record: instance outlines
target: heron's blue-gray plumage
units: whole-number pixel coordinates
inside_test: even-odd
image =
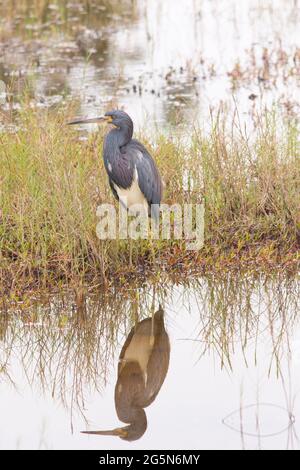
[[[113,118],[112,122],[117,128],[111,130],[105,138],[104,142],[103,155],[105,167],[108,175],[111,188],[115,197],[119,199],[118,193],[116,187],[126,190],[132,187],[136,175],[138,185],[147,202],[149,214],[157,219],[159,214],[159,205],[161,201],[162,193],[162,184],[160,176],[155,163],[153,159],[147,150],[139,141],[132,139],[133,131],[133,124],[131,119],[124,111],[114,111],[105,114]]]
[[[134,171],[134,162],[129,154],[126,153],[126,144],[122,146],[123,139],[119,129],[112,129],[107,135],[104,140],[103,155],[105,167],[109,178],[111,182],[124,189],[130,188],[133,179]]]

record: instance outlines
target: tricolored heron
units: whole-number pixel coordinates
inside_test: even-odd
[[[147,418],[144,409],[154,401],[161,388],[167,373],[169,364],[170,350],[169,338],[164,325],[164,311],[160,308],[152,317],[145,319],[138,323],[131,331],[125,342],[120,354],[118,366],[118,377],[115,389],[115,406],[118,417],[122,422],[127,423],[127,426],[122,427],[106,431],[84,431],[83,433],[87,434],[117,436],[125,440],[130,441],[137,440],[143,435],[147,428]]]
[[[159,206],[162,196],[162,184],[160,175],[156,165],[153,159],[145,147],[138,141],[132,138],[133,134],[133,122],[127,113],[121,110],[114,110],[106,113],[101,117],[72,121],[68,125],[95,123],[106,123],[111,124],[115,127],[105,136],[103,147],[103,156],[105,168],[108,175],[110,186],[114,195],[129,211],[132,206],[137,205],[146,209],[149,216],[157,220],[159,216]]]

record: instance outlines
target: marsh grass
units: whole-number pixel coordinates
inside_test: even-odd
[[[299,234],[299,134],[296,124],[290,121],[278,125],[276,114],[264,114],[255,132],[248,136],[233,123],[232,129],[227,127],[225,115],[211,120],[211,133],[205,134],[199,129],[194,129],[189,143],[179,137],[160,135],[149,138],[139,135],[154,156],[164,181],[164,203],[194,203],[205,202],[205,247],[199,252],[186,251],[184,240],[154,241],[154,252],[147,240],[134,242],[134,269],[129,268],[129,242],[122,240],[100,241],[96,235],[96,207],[103,202],[113,202],[101,156],[103,133],[80,134],[78,130],[68,128],[65,123],[75,115],[75,107],[46,110],[33,109],[25,98],[21,110],[16,118],[19,131],[12,133],[6,130],[0,134],[0,271],[2,288],[17,289],[71,282],[76,283],[89,279],[104,284],[131,275],[168,272],[180,275],[205,269],[224,269],[228,266],[284,267],[298,262]]]

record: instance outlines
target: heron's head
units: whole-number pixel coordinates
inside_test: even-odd
[[[132,125],[132,121],[128,114],[125,112],[121,110],[112,110],[114,111],[109,111],[105,113],[104,118],[107,122],[119,128],[126,127],[131,127]]]
[[[124,422],[132,421],[129,425],[122,427],[116,428],[111,430],[97,431],[82,431],[82,433],[87,434],[107,436],[116,436],[124,440],[129,441],[133,441],[139,439],[145,432],[147,428],[147,419],[145,411],[141,408],[134,407],[129,410],[125,411],[130,411],[131,417],[126,416],[126,421],[123,419]]]
[[[133,129],[133,124],[132,120],[127,113],[121,110],[115,110],[106,112],[104,116],[79,120],[72,121],[68,123],[68,125],[83,124],[98,123],[98,124],[102,123],[111,124],[120,129],[127,128]]]
[[[138,424],[137,423],[107,431],[80,431],[84,434],[108,436],[115,436],[127,441],[132,441],[140,439],[145,432],[147,427],[147,421]]]

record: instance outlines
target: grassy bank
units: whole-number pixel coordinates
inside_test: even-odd
[[[245,366],[253,361],[269,360],[270,372],[277,373],[283,366],[289,345],[293,346],[293,333],[299,325],[299,282],[295,279],[277,275],[273,277],[246,275],[237,277],[234,273],[222,276],[208,275],[199,279],[182,279],[182,285],[176,286],[162,282],[132,287],[132,283],[121,288],[113,288],[107,293],[83,291],[81,297],[69,291],[37,299],[28,296],[24,302],[8,303],[0,309],[0,366],[2,382],[12,382],[14,360],[17,354],[19,368],[30,383],[52,394],[58,402],[62,401],[67,406],[76,406],[84,413],[84,391],[87,384],[100,392],[106,384],[112,363],[116,364],[121,347],[135,322],[151,315],[154,306],[160,304],[165,311],[167,327],[178,328],[179,318],[182,314],[187,321],[193,321],[195,326],[190,337],[195,343],[195,357],[200,359],[207,354],[216,366],[226,367],[228,371],[235,367],[234,355],[238,349],[244,351]],[[260,346],[267,337],[269,347],[273,346],[273,353],[262,359]],[[187,305],[191,306],[191,311],[187,312]],[[257,305],[258,298],[261,308]]]
[[[152,271],[167,271],[179,276],[183,273],[207,270],[223,270],[228,267],[273,268],[295,266],[299,260],[299,186],[300,176],[299,153],[299,134],[295,125],[286,122],[279,130],[274,113],[262,116],[259,127],[248,138],[236,128],[234,132],[225,128],[226,117],[211,123],[211,132],[204,135],[199,128],[186,130],[193,137],[188,146],[177,138],[158,135],[149,142],[146,136],[140,136],[155,158],[165,183],[164,203],[200,202],[204,197],[205,205],[205,247],[199,252],[186,251],[184,240],[154,241],[154,254],[147,241],[134,242],[133,251],[134,266],[130,269],[128,242],[117,240],[101,242],[97,237],[95,228],[97,223],[96,209],[100,202],[113,202],[101,156],[103,133],[90,134],[86,140],[79,139],[79,132],[64,125],[76,111],[59,109],[55,111],[33,110],[25,104],[18,117],[19,132],[14,133],[4,132],[0,133],[0,219],[1,287],[5,289],[47,285],[88,280],[97,283],[110,282],[131,275],[147,275]]]

